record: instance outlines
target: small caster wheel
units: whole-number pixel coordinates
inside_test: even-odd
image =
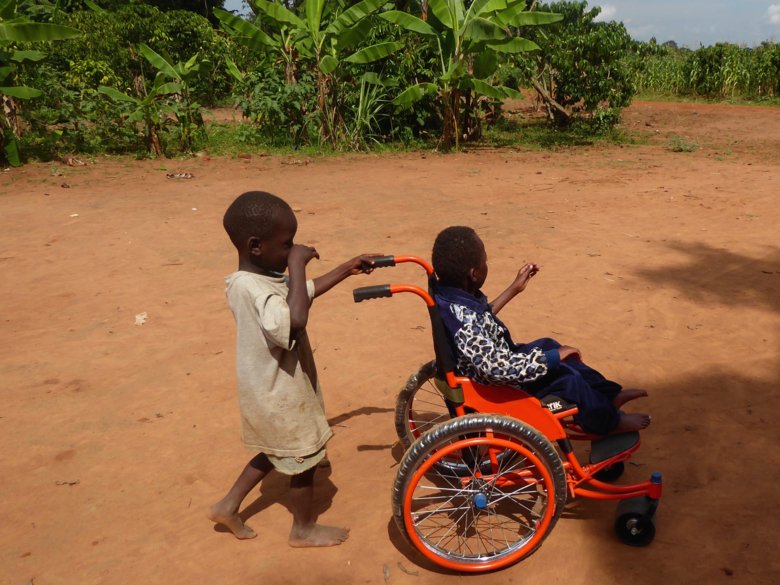
[[[620,461],[601,470],[593,475],[594,478],[600,481],[610,483],[615,481],[621,477],[624,472],[625,468],[624,462]]]
[[[632,546],[640,547],[648,545],[654,539],[655,533],[655,527],[654,518],[634,513],[628,513],[618,517],[615,522],[615,530],[618,537],[623,543]]]
[[[616,511],[615,530],[617,536],[623,543],[631,546],[642,547],[651,543],[655,535],[655,525],[654,514],[656,503],[645,497],[640,497],[621,501]]]

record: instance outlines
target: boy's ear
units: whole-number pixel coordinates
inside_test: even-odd
[[[470,268],[468,272],[468,280],[471,282],[476,282],[477,280],[477,273],[476,275],[477,269],[475,268]]]
[[[259,256],[262,252],[262,243],[261,239],[255,236],[251,236],[247,241],[247,248],[250,254],[255,256]]]

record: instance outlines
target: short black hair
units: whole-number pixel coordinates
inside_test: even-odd
[[[268,239],[274,232],[280,215],[285,211],[293,212],[290,206],[282,199],[270,193],[259,191],[250,191],[242,194],[228,207],[223,218],[223,226],[234,245],[238,248],[244,245],[250,237],[257,237],[262,241]]]
[[[460,287],[471,269],[479,266],[483,249],[482,241],[472,228],[464,226],[451,226],[441,231],[437,236],[433,245],[432,262],[437,278],[442,284]]]

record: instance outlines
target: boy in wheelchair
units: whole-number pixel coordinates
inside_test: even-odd
[[[437,237],[433,247],[432,262],[438,281],[433,290],[435,300],[457,359],[457,373],[482,384],[511,386],[520,388],[540,399],[552,395],[577,405],[579,412],[575,420],[586,432],[598,435],[636,431],[646,428],[652,422],[648,414],[622,412],[620,408],[628,401],[648,395],[643,389],[625,390],[582,362],[578,350],[547,338],[523,344],[514,343],[507,328],[495,315],[512,299],[524,290],[528,282],[538,271],[537,265],[527,264],[521,268],[512,284],[490,304],[480,290],[488,275],[487,256],[484,244],[472,228],[460,226],[445,228]]]

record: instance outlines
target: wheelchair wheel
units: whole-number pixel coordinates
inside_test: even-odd
[[[411,376],[397,397],[395,412],[395,424],[397,436],[406,450],[425,432],[437,425],[451,418],[443,397],[436,388],[433,382],[436,367],[435,360],[422,365],[418,371]]]
[[[405,449],[409,448],[413,442],[423,434],[441,423],[451,420],[452,416],[448,409],[443,397],[434,384],[433,379],[436,367],[435,360],[422,365],[418,371],[411,376],[397,398],[395,413],[395,421],[396,433]],[[463,476],[467,475],[471,472],[459,457],[445,457],[437,461],[436,466],[443,472]],[[490,462],[486,461],[482,463],[487,466],[482,472],[488,473],[490,468]]]
[[[470,414],[444,423],[421,436],[406,453],[400,464],[393,487],[393,510],[396,523],[403,534],[428,559],[448,569],[465,572],[481,572],[499,569],[514,563],[536,550],[555,525],[563,510],[567,495],[565,474],[562,463],[552,444],[538,431],[516,419],[500,415]],[[460,466],[469,469],[469,474],[453,473],[448,466],[439,464],[446,459],[458,459]],[[486,460],[491,468],[485,472]]]
[[[614,528],[617,536],[623,543],[631,546],[640,547],[646,546],[652,542],[655,536],[655,509],[658,505],[644,496],[620,501],[616,510]]]

